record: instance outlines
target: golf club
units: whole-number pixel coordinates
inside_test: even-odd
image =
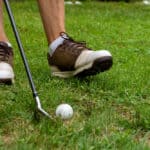
[[[17,43],[22,59],[22,61],[23,61],[26,72],[29,82],[32,92],[33,96],[35,100],[36,105],[36,109],[35,113],[39,112],[44,115],[51,119],[53,118],[42,108],[38,94],[35,88],[35,87],[32,77],[29,67],[25,54],[20,38],[16,25],[12,12],[11,8],[10,7],[9,1],[8,0],[4,0],[5,6],[10,20],[13,31],[16,39]]]

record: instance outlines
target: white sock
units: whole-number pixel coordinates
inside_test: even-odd
[[[60,44],[62,44],[65,39],[60,36],[57,38],[57,39],[52,42],[49,46],[49,53],[52,57],[52,55],[56,49]]]
[[[8,46],[8,47],[12,47],[12,44],[10,42],[6,42]]]

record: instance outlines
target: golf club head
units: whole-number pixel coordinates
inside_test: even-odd
[[[42,108],[39,97],[37,96],[35,97],[36,105],[35,114],[34,115],[37,120],[40,120],[41,116],[40,118],[41,115],[48,117],[50,119],[54,119],[50,116],[52,115],[50,115]]]

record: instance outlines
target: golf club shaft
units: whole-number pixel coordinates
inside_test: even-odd
[[[21,40],[20,39],[20,38],[16,25],[12,12],[12,11],[9,4],[8,0],[4,0],[5,6],[10,20],[13,31],[18,45],[22,59],[25,67],[29,82],[32,90],[33,96],[35,98],[37,109],[43,114],[50,118],[51,118],[49,114],[45,111],[42,109],[39,97],[38,98],[38,94],[35,88],[35,87],[32,77],[29,67],[24,51]]]

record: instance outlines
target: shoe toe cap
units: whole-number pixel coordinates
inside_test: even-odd
[[[105,57],[112,57],[111,53],[109,51],[105,50],[101,50],[95,51],[86,50],[82,52],[78,58],[76,62],[75,67],[83,66],[90,63],[91,64],[93,64],[94,61],[98,59],[101,59]]]
[[[13,79],[14,77],[14,73],[12,68],[10,64],[9,66],[9,64],[4,62],[0,62],[0,79]]]

